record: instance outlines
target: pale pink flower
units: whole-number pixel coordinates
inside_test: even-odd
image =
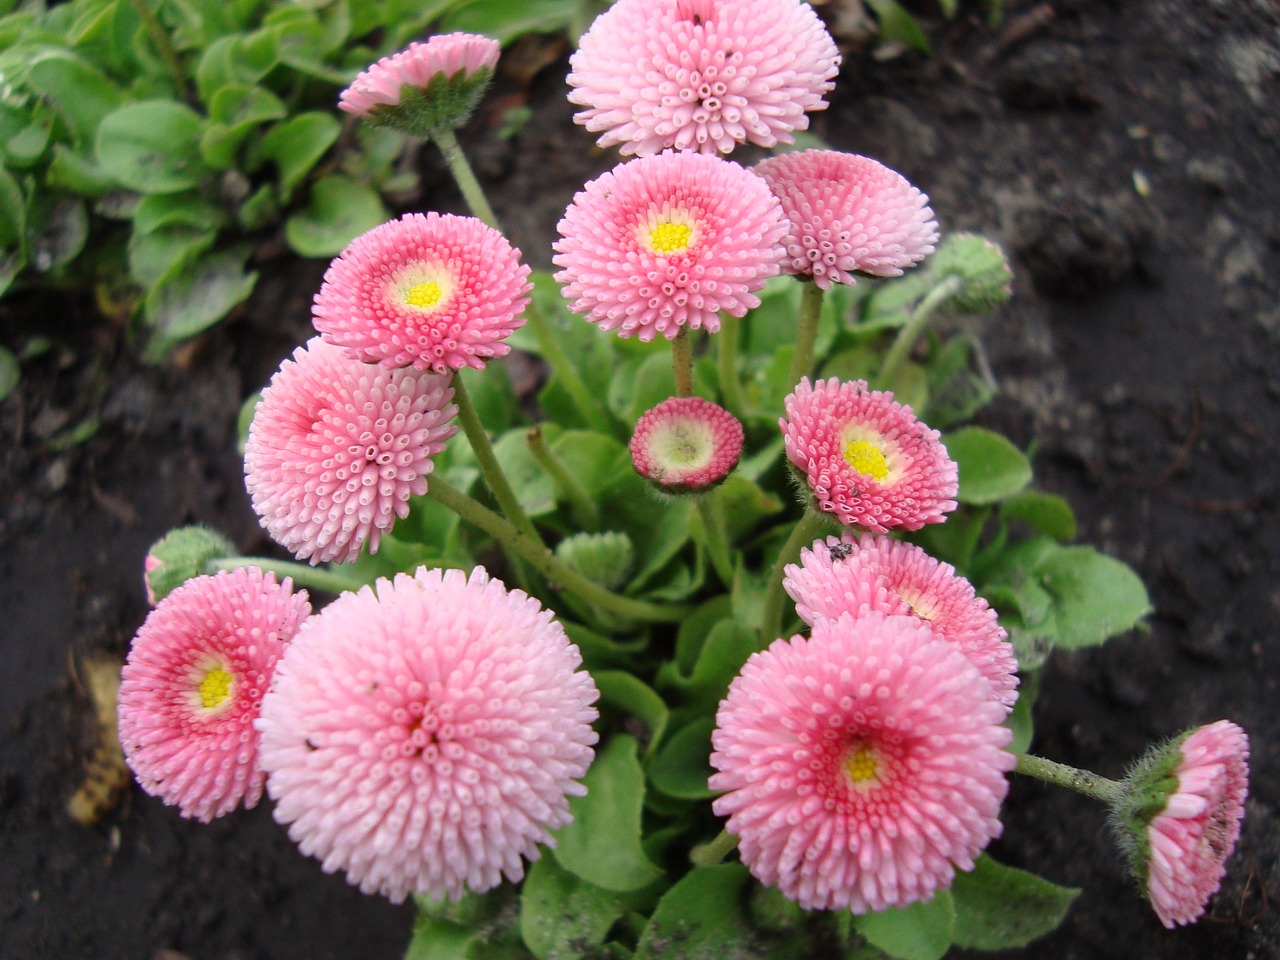
[[[820,509],[835,515],[842,523],[882,534],[893,529],[916,530],[928,523],[941,522],[957,505],[958,469],[941,442],[940,434],[918,421],[910,407],[896,402],[888,391],[871,391],[864,381],[841,382],[834,378],[812,384],[804,377],[784,402],[786,417],[779,420],[789,460],[803,472]]]
[[[846,612],[858,617],[869,610],[914,616],[928,624],[940,637],[958,647],[991,684],[994,697],[1008,710],[1017,699],[1017,661],[1005,630],[998,623],[996,612],[951,565],[935,559],[917,545],[867,533],[859,538],[847,532],[843,538],[830,537],[801,550],[800,563],[785,566],[784,587],[796,604],[797,614],[810,626],[820,619],[835,619]]]
[[[750,657],[719,707],[713,743],[711,789],[729,791],[712,803],[716,814],[729,817],[725,828],[738,838],[740,857],[755,877],[808,909],[847,909],[859,914],[931,899],[937,889],[949,887],[956,869],[970,870],[979,852],[1002,831],[998,815],[1015,759],[1006,749],[1012,733],[1000,724],[1006,711],[992,699],[988,683],[961,653],[913,618],[869,612],[857,620],[849,614],[815,623],[811,638],[780,639]]]
[[[742,449],[744,436],[742,424],[725,409],[705,399],[694,397],[671,397],[643,414],[636,425],[630,444],[633,463],[638,473],[668,492],[686,492],[709,488],[723,481],[737,464]]]
[[[811,277],[820,288],[828,290],[833,283],[854,284],[856,272],[883,277],[896,277],[934,251],[939,234],[927,197],[898,173],[871,158],[828,150],[807,150],[766,158],[751,169],[764,178],[781,202],[790,227],[785,243],[784,273]]]
[[[432,212],[407,214],[356,237],[329,266],[313,305],[313,324],[322,337],[356,359],[395,368],[406,366],[443,373],[467,367],[481,369],[487,359],[506,355],[511,350],[505,339],[526,322],[522,314],[530,299],[529,268],[502,234],[475,218]]]
[[[742,142],[764,147],[795,142],[791,132],[808,128],[807,111],[826,109],[825,94],[831,90],[841,62],[836,46],[812,8],[799,0],[620,0],[593,22],[570,61],[570,101],[584,107],[574,119],[599,137],[600,146],[620,145],[622,154],[651,155],[667,148],[727,154]]]
[[[341,871],[365,893],[381,893],[397,903],[413,892],[435,899],[485,892],[506,878],[514,883],[523,877],[525,859],[538,859],[538,844],[555,845],[552,831],[571,822],[566,796],[586,793],[579,782],[593,758],[596,687],[562,628],[537,601],[490,578],[481,567],[470,573],[421,569],[341,596],[308,623],[281,663],[261,714],[262,758],[277,819],[305,853],[320,859],[326,872]]]
[[[647,342],[659,334],[673,340],[682,328],[718,331],[720,310],[739,318],[761,302],[757,294],[767,279],[778,274],[782,251],[779,241],[787,229],[779,204],[763,181],[735,163],[704,155],[666,153],[624,163],[587,184],[573,199],[558,227],[561,238],[554,243],[557,279],[575,311],[606,330]]]
[[[425,495],[434,459],[457,430],[449,376],[408,369],[391,370],[353,360],[315,336],[281,364],[254,411],[245,449],[246,486],[262,525],[277,542],[310,563],[353,560],[367,541],[371,553],[378,549],[381,535],[408,514],[410,497]]]
[[[305,590],[294,594],[289,578],[278,584],[272,574],[250,567],[191,578],[160,600],[137,632],[124,665],[118,699],[119,735],[127,761],[144,791],[178,807],[181,815],[207,822],[239,806],[254,807],[261,797],[265,775],[259,765],[259,746],[254,724],[279,657],[311,610]]]

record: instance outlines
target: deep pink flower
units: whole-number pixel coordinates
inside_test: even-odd
[[[812,8],[799,0],[620,0],[593,22],[570,61],[570,101],[584,107],[574,118],[599,137],[600,146],[620,145],[622,154],[652,155],[666,148],[728,154],[740,142],[767,147],[795,141],[791,131],[808,128],[807,111],[825,109],[824,95],[831,90],[841,61],[835,44]]]
[[[812,384],[804,377],[784,402],[786,417],[779,421],[788,458],[803,472],[820,508],[837,516],[842,523],[881,533],[894,529],[915,530],[928,523],[940,522],[957,506],[958,468],[940,441],[940,434],[917,420],[910,407],[896,402],[888,391],[871,391],[864,381],[841,382],[834,378]]]
[[[432,212],[407,214],[356,237],[330,265],[313,305],[313,324],[326,341],[341,347],[352,357],[394,368],[406,366],[443,373],[467,367],[482,368],[486,359],[506,355],[511,348],[503,341],[522,325],[532,286],[528,281],[530,271],[502,234],[474,218]]]
[[[574,198],[558,226],[561,238],[554,243],[557,278],[572,309],[603,329],[649,341],[658,333],[672,340],[682,328],[718,331],[720,310],[739,318],[761,302],[756,294],[768,278],[777,275],[783,251],[779,242],[786,229],[779,205],[763,181],[733,162],[696,154],[666,153],[624,163],[587,184]]]
[[[259,746],[254,724],[279,657],[311,610],[305,590],[293,594],[291,579],[278,584],[272,575],[251,566],[190,579],[159,601],[134,638],[123,672],[118,699],[119,734],[127,762],[145,791],[179,807],[180,814],[207,822],[243,804],[252,808],[261,797],[265,775],[259,765]]]
[[[637,423],[629,446],[633,462],[638,473],[669,492],[685,492],[708,488],[723,481],[737,464],[742,449],[744,436],[742,424],[725,409],[705,399],[694,397],[671,397],[646,412]]]
[[[410,497],[425,495],[434,460],[457,428],[451,421],[457,412],[449,377],[410,369],[390,370],[351,359],[316,336],[282,363],[255,409],[245,449],[246,486],[262,525],[277,542],[310,563],[353,560],[367,541],[371,553],[377,551],[381,535],[408,514]]]
[[[398,903],[411,893],[454,899],[523,877],[524,859],[538,858],[538,844],[555,844],[551,832],[571,821],[566,797],[586,792],[579,782],[593,758],[596,688],[563,628],[533,599],[490,578],[481,567],[470,573],[420,569],[340,597],[307,624],[282,661],[261,713],[262,759],[277,818],[304,852],[321,860],[327,873],[341,869],[363,892],[379,892]]]
[[[858,616],[872,609],[888,614],[907,614],[924,621],[943,639],[958,647],[990,683],[995,698],[1008,709],[1017,700],[1017,661],[1005,630],[998,623],[996,612],[950,564],[938,561],[917,545],[866,533],[859,538],[847,533],[842,538],[830,537],[801,550],[800,563],[785,566],[784,588],[796,603],[797,614],[810,625],[821,619],[835,619],[846,612]]]
[[[847,909],[859,914],[930,899],[936,890],[950,885],[956,869],[971,870],[976,856],[1002,830],[998,815],[1015,759],[1005,748],[1012,734],[1000,724],[1006,712],[991,697],[989,686],[964,655],[913,618],[870,612],[856,620],[850,615],[815,623],[811,638],[781,639],[750,657],[719,707],[713,738],[711,789],[729,791],[713,802],[753,876],[809,909]]]
[[[766,158],[751,169],[764,178],[781,202],[790,227],[785,243],[787,255],[783,263],[783,273],[812,277],[819,287],[827,290],[833,283],[854,284],[854,272],[894,278],[932,252],[940,234],[926,195],[893,170],[870,158],[828,150],[807,150]]]

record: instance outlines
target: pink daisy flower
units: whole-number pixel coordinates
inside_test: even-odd
[[[994,696],[1004,707],[1011,708],[1017,698],[1017,661],[1005,630],[998,623],[996,612],[951,565],[938,561],[917,545],[867,533],[858,538],[846,533],[843,538],[832,537],[801,550],[800,563],[785,566],[783,585],[796,604],[797,614],[808,624],[849,613],[857,617],[870,610],[914,616],[929,625],[937,635],[957,647],[990,683]]]
[[[744,436],[742,424],[725,409],[705,399],[694,397],[671,397],[645,413],[637,423],[630,444],[631,455],[636,471],[667,492],[678,493],[706,489],[722,482],[737,464],[742,449]]]
[[[725,829],[739,838],[740,857],[755,877],[808,909],[848,909],[859,914],[926,900],[951,883],[956,869],[970,870],[978,853],[1002,831],[998,815],[1015,759],[1005,748],[1012,734],[1000,724],[1006,712],[992,700],[988,685],[965,657],[913,618],[870,612],[857,621],[850,615],[815,623],[811,638],[781,639],[750,657],[719,707],[713,741],[711,789],[729,791],[712,803],[716,814],[729,817]]]
[[[1225,872],[1225,863],[1239,839],[1247,789],[1249,748],[1247,735],[1234,723],[1224,720],[1191,730],[1167,744],[1155,748],[1136,764],[1124,782],[1125,789],[1113,810],[1113,823],[1160,920],[1168,928],[1193,922],[1202,915],[1210,897],[1217,891]]]
[[[739,142],[765,147],[794,142],[792,131],[808,128],[807,111],[825,109],[824,95],[832,89],[841,61],[835,44],[811,6],[798,0],[620,0],[593,22],[570,61],[570,101],[585,108],[574,119],[599,136],[600,147],[618,144],[622,154],[651,155],[667,148],[729,154]]]
[[[783,273],[811,277],[820,288],[828,290],[833,283],[855,284],[854,272],[895,278],[933,252],[940,234],[926,195],[893,170],[867,157],[827,150],[808,150],[767,158],[751,169],[764,179],[781,202],[789,224]]]
[[[883,534],[892,529],[915,530],[928,523],[941,522],[957,505],[958,469],[941,443],[940,434],[917,421],[910,407],[896,402],[890,392],[870,390],[864,381],[841,382],[834,378],[812,384],[804,377],[784,402],[786,417],[779,421],[788,458],[803,472],[821,510],[834,514],[843,523]]]
[[[391,370],[353,360],[316,336],[282,363],[255,409],[245,449],[246,486],[262,526],[285,548],[312,563],[353,560],[367,541],[371,553],[377,551],[381,535],[408,514],[410,497],[425,495],[434,458],[455,433],[453,391],[448,377],[409,369]]]
[[[398,903],[411,893],[453,899],[522,878],[525,859],[538,859],[538,844],[555,845],[551,831],[571,822],[566,796],[586,793],[579,782],[593,758],[596,687],[561,626],[533,599],[490,578],[481,567],[470,573],[420,569],[340,597],[309,622],[283,660],[261,714],[262,758],[277,819],[306,854],[320,858],[327,873],[341,869],[364,893],[378,892]]]
[[[761,302],[757,294],[767,279],[778,274],[783,251],[779,241],[787,229],[779,205],[763,181],[733,162],[696,154],[666,153],[624,163],[587,184],[573,199],[558,227],[561,238],[554,243],[557,278],[572,309],[606,330],[647,342],[659,334],[673,340],[681,328],[718,330],[720,310],[739,318]]]
[[[144,791],[178,807],[181,815],[207,822],[243,804],[250,809],[261,798],[265,776],[258,762],[259,749],[254,724],[279,657],[311,610],[305,590],[293,594],[291,579],[278,584],[272,575],[251,566],[194,578],[173,590],[152,610],[134,638],[123,670],[118,699],[119,734],[127,761]]]
[[[326,341],[341,347],[353,358],[394,368],[408,366],[443,373],[467,367],[482,369],[485,359],[507,355],[510,348],[503,341],[522,325],[531,290],[530,271],[502,234],[475,218],[429,212],[407,214],[356,237],[330,265],[313,303],[313,324]]]
[[[455,33],[432,37],[424,43],[413,42],[404,50],[379,60],[357,76],[351,85],[340,94],[338,106],[344,111],[395,126],[417,136],[428,137],[441,128],[455,129],[465,124],[492,78],[500,53],[499,41],[479,35]]]

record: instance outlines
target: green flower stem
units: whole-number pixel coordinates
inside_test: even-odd
[[[290,577],[299,586],[312,588],[335,594],[356,590],[366,585],[366,581],[352,575],[326,568],[295,562],[248,556],[211,559],[206,564],[206,570],[213,572],[248,567],[256,567],[279,577]]]
[[[501,230],[499,222],[484,193],[452,130],[446,127],[433,132],[433,138],[443,155],[453,177],[461,192],[466,203],[476,217],[494,229]]]
[[[802,290],[797,329],[795,348],[787,382],[789,386],[794,386],[802,377],[811,375],[814,358],[814,350],[825,291],[813,281],[801,281]]]
[[[660,605],[621,596],[600,586],[563,564],[541,543],[533,541],[501,517],[458,489],[433,476],[426,495],[455,512],[465,520],[493,536],[507,548],[527,562],[547,579],[604,611],[629,620],[651,622],[680,622],[693,611],[689,605]]]
[[[706,843],[694,846],[690,852],[690,861],[696,867],[708,867],[718,865],[737,845],[737,838],[723,829],[720,834],[712,840]]]
[[[159,21],[147,0],[130,0],[132,6],[139,16],[169,75],[180,98],[186,101],[190,96],[190,90],[186,71],[165,27]]]
[[[806,509],[805,514],[794,528],[790,536],[783,546],[770,572],[762,614],[760,645],[762,649],[778,637],[782,625],[785,591],[783,586],[784,568],[798,558],[801,548],[813,542],[827,525],[827,520],[818,512]]]
[[[885,388],[892,382],[916,341],[926,327],[935,310],[963,288],[963,279],[953,275],[945,279],[924,296],[899,332],[894,342],[885,356],[878,374],[877,381],[880,387]]]
[[[741,319],[726,313],[721,315],[721,327],[716,339],[717,347],[718,375],[720,386],[721,398],[726,409],[741,420],[745,406],[737,368],[739,343],[741,332]]]
[[[524,535],[538,545],[543,545],[541,537],[520,504],[509,482],[496,457],[486,431],[464,385],[460,371],[453,376],[454,400],[459,409],[459,418],[472,447],[486,483],[506,518]]]
[[[716,488],[706,493],[694,496],[696,504],[702,523],[708,554],[719,578],[726,588],[731,588],[734,580],[734,569],[730,554],[723,506],[720,489]]]
[[[627,439],[613,419],[582,379],[576,365],[570,361],[545,316],[532,300],[525,312],[528,324],[538,341],[540,351],[562,383],[575,403],[596,432],[622,439]]]
[[[680,397],[689,397],[693,395],[693,369],[692,346],[688,326],[682,326],[674,340],[671,341],[673,360],[673,367],[676,395]]]
[[[1088,771],[1033,755],[1016,753],[1017,759],[1016,772],[1071,789],[1111,805],[1120,798],[1124,790],[1123,784]]]
[[[599,529],[601,519],[598,506],[583,485],[568,469],[549,447],[540,426],[535,425],[527,432],[527,441],[530,452],[543,467],[570,504],[575,521],[582,529],[592,531]]]

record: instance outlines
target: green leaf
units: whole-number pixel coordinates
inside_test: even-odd
[[[300,256],[322,258],[333,257],[342,251],[351,240],[386,221],[389,215],[378,194],[372,187],[335,174],[319,180],[312,186],[309,205],[306,209],[288,218],[285,225],[285,234],[290,247]]]
[[[713,626],[700,650],[692,674],[678,674],[673,664],[664,664],[658,674],[658,686],[673,686],[681,691],[687,703],[712,710],[724,696],[732,679],[738,674],[746,660],[756,650],[757,638],[754,630],[734,619],[725,619]]]
[[[648,730],[648,745],[645,751],[647,756],[661,740],[668,722],[669,714],[667,706],[660,696],[633,674],[625,671],[599,671],[594,674],[602,705],[610,705],[620,708],[630,717],[636,717],[643,721]]]
[[[4,168],[0,166],[0,251],[20,245],[25,233],[26,211],[26,200],[18,183]]]
[[[254,126],[287,117],[287,108],[281,100],[269,91],[263,88],[242,83],[229,83],[214,93],[209,106],[209,119],[227,128],[231,137],[238,140]]]
[[[47,195],[39,197],[30,206],[26,225],[31,267],[40,272],[49,272],[70,262],[83,249],[88,237],[88,215],[84,201],[74,196]]]
[[[984,854],[978,858],[974,870],[968,873],[957,873],[951,890],[956,912],[954,943],[960,947],[981,950],[1001,950],[1024,946],[1058,927],[1080,890],[1059,886],[1031,873],[1003,865]]]
[[[1058,495],[1032,490],[1026,490],[1009,497],[1001,502],[1001,515],[1006,519],[1022,521],[1038,532],[1051,537],[1060,542],[1068,542],[1074,539],[1077,533],[1077,522],[1068,501]]]
[[[144,356],[150,362],[158,362],[178,343],[202,331],[224,317],[232,308],[247,298],[253,289],[258,274],[245,271],[244,266],[248,256],[248,250],[219,252],[200,260],[190,270],[179,273],[150,291],[144,302],[145,315],[152,331]]]
[[[211,248],[216,238],[216,230],[176,224],[142,234],[135,229],[128,242],[127,253],[130,275],[143,288],[150,289],[192,265],[203,253]]]
[[[921,53],[928,55],[932,51],[927,38],[913,16],[895,0],[865,0],[866,4],[875,14],[880,26],[882,40],[899,42]]]
[[[447,17],[440,29],[441,33],[458,32],[480,34],[494,38],[505,44],[525,33],[554,33],[568,28],[573,21],[581,0],[526,0],[515,6],[508,0],[472,0],[462,4]]]
[[[52,157],[45,172],[45,185],[47,189],[77,194],[87,197],[101,197],[116,186],[92,156],[74,151],[64,143],[55,143],[52,148]]]
[[[751,934],[749,921],[743,902],[743,891],[749,880],[747,869],[737,862],[692,869],[661,898],[637,945],[634,960],[699,960],[740,955]]]
[[[20,364],[13,352],[0,345],[0,402],[7,398],[20,381]]]
[[[1014,737],[1006,749],[1015,753],[1024,753],[1029,750],[1034,736],[1033,708],[1040,681],[1041,673],[1037,671],[1023,675],[1018,691],[1018,698],[1005,724],[1013,731]]]
[[[649,765],[648,773],[650,780],[657,789],[670,796],[682,799],[700,800],[718,795],[706,785],[712,772],[709,760],[711,749],[711,733],[715,725],[714,717],[702,717],[691,722],[676,732],[658,752]]]
[[[225,215],[219,207],[205,200],[197,193],[178,194],[154,194],[143,198],[136,208],[133,217],[133,227],[135,233],[144,235],[162,227],[182,225],[215,231],[223,225]]]
[[[95,150],[99,165],[121,185],[145,194],[175,192],[199,185],[206,171],[201,160],[199,147],[203,126],[200,116],[183,104],[167,100],[146,100],[121,107],[104,116],[98,129]]]
[[[412,937],[405,954],[404,960],[473,960],[472,947],[480,942],[476,930],[450,921],[431,917],[424,913],[419,913],[414,925]]]
[[[222,37],[212,43],[204,52],[196,69],[196,84],[201,100],[208,105],[218,90],[232,83],[255,84],[265,76],[278,61],[275,33],[268,30],[261,30],[247,36],[233,35]]]
[[[855,928],[870,944],[892,957],[901,960],[940,960],[947,952],[953,942],[953,928],[956,916],[949,890],[938,890],[932,900],[864,915],[855,919]]]
[[[515,494],[520,505],[530,517],[541,517],[551,513],[556,509],[556,504],[553,481],[547,472],[530,451],[527,439],[529,427],[517,426],[498,437],[493,443],[494,453]],[[544,434],[549,437],[556,432],[555,424],[543,424]]]
[[[959,492],[957,499],[962,503],[981,505],[995,503],[1025,488],[1030,482],[1032,474],[1030,463],[1024,454],[1002,435],[980,427],[968,427],[944,436],[943,441],[949,454],[959,467]]]
[[[520,929],[525,944],[539,960],[574,960],[601,947],[609,930],[626,909],[620,896],[590,884],[559,866],[554,857],[544,857],[531,865],[523,884],[520,905]]]
[[[1133,628],[1141,618],[1153,611],[1146,589],[1136,572],[1122,562],[1088,547],[1079,546],[1062,548],[1048,555],[1034,568],[1034,576],[1053,601],[1050,632],[1055,645],[1067,649],[1096,645]]]
[[[126,96],[102,72],[85,60],[68,51],[53,51],[37,58],[30,64],[27,80],[29,86],[52,104],[54,108],[65,121],[77,144],[92,145],[98,126],[105,116],[123,103]]]
[[[662,876],[664,872],[647,859],[641,845],[641,816],[644,800],[644,777],[637,755],[636,741],[630,736],[619,734],[612,737],[583,779],[588,794],[569,800],[573,822],[558,832],[554,854],[560,865],[590,883],[607,890],[622,892],[638,890]]]
[[[287,201],[293,191],[337,139],[341,131],[341,124],[331,114],[315,111],[300,114],[273,127],[264,137],[261,145],[264,156],[274,161],[280,171],[280,188],[283,199]],[[372,192],[367,186],[364,191]]]

